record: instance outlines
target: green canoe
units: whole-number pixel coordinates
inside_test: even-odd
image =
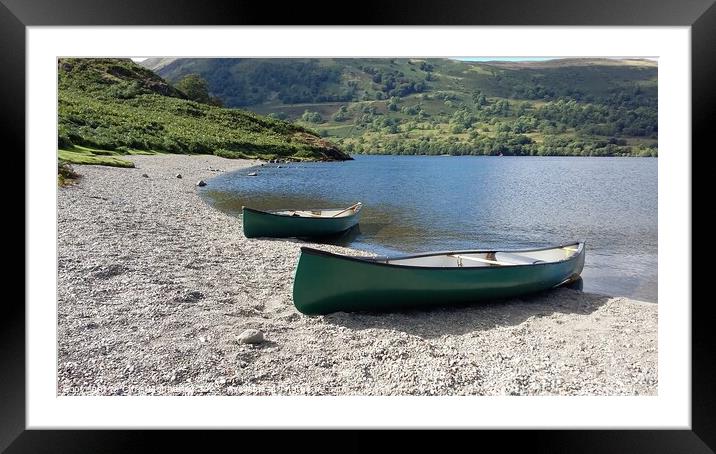
[[[360,202],[347,208],[341,209],[297,210],[261,211],[246,207],[242,207],[243,219],[243,227],[244,235],[249,238],[262,237],[317,237],[333,235],[350,229],[359,222],[359,214],[362,206]]]
[[[412,307],[423,307],[453,304],[467,304],[478,301],[514,297],[557,287],[577,280],[583,268],[585,257],[585,246],[582,241],[547,248],[505,251],[464,251],[440,252],[406,256],[369,258],[339,255],[302,246],[294,278],[293,295],[294,305],[303,314],[323,314],[340,311],[387,311]]]

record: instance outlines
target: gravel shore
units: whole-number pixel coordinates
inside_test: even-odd
[[[335,314],[306,317],[294,309],[291,298],[292,278],[300,246],[308,244],[297,240],[249,240],[242,235],[241,222],[206,205],[197,194],[196,182],[229,171],[254,165],[254,161],[229,160],[212,156],[130,156],[137,168],[126,169],[96,166],[76,166],[82,177],[76,185],[58,189],[58,395],[657,395],[657,305],[563,289],[504,303],[478,305],[466,308],[384,314]],[[243,343],[238,337],[248,329],[262,330],[265,339],[259,344]],[[337,246],[311,245],[331,251],[348,252]]]

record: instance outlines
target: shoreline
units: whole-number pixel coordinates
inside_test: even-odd
[[[58,395],[612,395],[657,395],[657,304],[564,289],[500,303],[417,312],[304,316],[293,307],[291,296],[292,275],[301,245],[342,253],[366,253],[354,249],[294,240],[246,239],[240,221],[208,206],[197,194],[196,182],[224,172],[258,165],[257,161],[233,160],[211,156],[160,155],[127,157],[136,168],[76,166],[82,177],[76,184],[58,190]],[[266,342],[256,345],[237,343],[236,336],[250,327],[265,332]]]

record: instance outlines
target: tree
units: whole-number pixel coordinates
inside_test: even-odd
[[[484,105],[488,104],[486,96],[480,91],[482,90],[476,90],[472,95],[472,99],[478,110],[480,110]]]
[[[183,78],[176,84],[176,88],[185,94],[191,100],[206,104],[210,104],[212,100],[209,94],[207,82],[200,76],[196,74],[189,74]]]
[[[301,118],[303,121],[317,124],[323,122],[323,119],[319,112],[313,112],[306,110],[305,110]]]
[[[417,115],[419,111],[421,108],[419,104],[418,105],[410,106],[405,106],[401,108],[401,112],[407,115]]]
[[[398,103],[399,103],[401,98],[393,96],[395,97],[391,97],[387,104],[387,108],[391,111],[398,111],[399,109]]]
[[[421,62],[419,66],[421,70],[425,71],[426,72],[432,72],[434,68],[433,65],[426,62]]]
[[[348,115],[348,111],[346,106],[344,105],[343,105],[333,114],[332,119],[337,122],[341,122],[346,120]]]

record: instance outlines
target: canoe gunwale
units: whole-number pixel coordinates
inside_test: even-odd
[[[469,250],[433,252],[417,254],[386,257],[385,256],[373,257],[347,256],[305,246],[300,247],[302,253],[324,256],[353,261],[366,264],[383,266],[400,269],[443,270],[455,271],[456,270],[477,272],[487,270],[494,270],[496,267],[444,267],[405,265],[386,263],[384,261],[454,254],[480,253],[495,252],[507,252],[511,253],[539,251],[562,248],[570,246],[578,245],[576,253],[562,260],[536,263],[530,264],[520,264],[510,265],[504,268],[514,268],[548,266],[573,261],[579,258],[584,252],[584,248],[586,241],[581,240],[547,247],[526,249],[519,249],[498,251],[494,250]]]
[[[349,219],[356,216],[363,209],[361,204],[351,215],[338,217],[313,217],[295,216],[283,214],[279,214],[272,212],[259,210],[243,206],[241,211],[248,211],[257,214],[277,217],[280,218],[296,219],[297,218],[303,219],[323,221],[331,219]],[[321,210],[329,210],[325,208]],[[307,210],[300,210],[303,211],[309,211]],[[282,210],[276,210],[279,211],[284,211]]]

